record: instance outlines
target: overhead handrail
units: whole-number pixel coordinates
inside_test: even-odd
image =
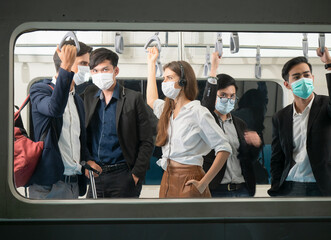
[[[160,54],[161,50],[161,44],[160,40],[158,36],[159,32],[156,32],[154,35],[149,38],[144,47],[146,53],[147,51],[148,53],[148,48],[152,46],[149,46],[154,42],[156,42],[156,46]]]
[[[222,34],[223,33],[219,32],[217,34],[217,39],[215,45],[215,52],[218,52],[219,53],[219,57],[221,57],[223,52],[223,45],[222,38]]]
[[[122,54],[124,50],[124,43],[122,34],[120,32],[116,32],[115,35],[115,51],[120,54]]]
[[[324,53],[325,43],[325,34],[324,33],[320,33],[319,36],[318,43],[319,41],[319,48],[320,48],[322,53]]]
[[[230,36],[230,50],[232,54],[235,53],[239,52],[239,36],[237,32],[232,32]]]
[[[262,78],[261,77],[261,65],[260,61],[261,57],[260,52],[260,46],[257,46],[256,58],[255,71],[255,77],[258,79]]]
[[[61,48],[62,48],[64,44],[66,39],[69,37],[73,39],[74,40],[77,51],[77,54],[80,50],[80,45],[76,35],[73,31],[69,31],[69,33],[68,31],[62,39],[59,45],[59,49],[61,50]]]
[[[206,58],[205,56],[206,61],[204,65],[204,76],[207,77],[208,77],[209,72],[211,69],[210,54],[210,46],[207,46],[206,49]]]
[[[308,42],[307,33],[303,33],[302,47],[303,51],[304,57],[308,58],[308,51],[309,47],[308,46]]]
[[[287,50],[300,51],[302,50],[302,46],[276,46],[264,45],[260,45],[260,49],[271,50]],[[54,47],[54,44],[19,44],[19,43],[15,45],[15,48],[21,48],[26,47],[30,48],[39,47]],[[185,43],[184,48],[201,48],[205,49],[208,44],[191,44]],[[92,43],[88,46],[95,47],[104,47],[109,48],[114,47],[114,44],[96,43]],[[125,43],[124,48],[143,48],[145,44],[126,44]],[[256,45],[242,45],[241,43],[240,48],[243,49],[252,49],[256,50]],[[177,44],[168,44],[169,49],[170,48],[177,48],[180,46]],[[316,49],[316,47],[309,47],[309,51],[317,50]],[[223,48],[230,48],[230,46],[225,44],[223,44]],[[211,46],[212,49],[216,46]],[[165,47],[165,44],[161,45]]]

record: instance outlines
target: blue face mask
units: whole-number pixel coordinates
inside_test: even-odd
[[[307,99],[310,96],[314,89],[313,82],[313,80],[309,78],[302,78],[292,83],[291,86],[293,93],[294,94],[299,97],[303,99]]]
[[[224,103],[225,102],[222,102],[220,97],[217,97],[216,106],[215,104],[215,109],[222,114],[224,114],[224,115],[229,113],[230,112],[234,109],[235,102],[231,103],[229,99]]]

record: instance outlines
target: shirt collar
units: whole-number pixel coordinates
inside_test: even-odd
[[[295,117],[295,116],[303,114],[307,112],[308,111],[310,111],[311,107],[315,97],[315,94],[313,94],[313,97],[302,113],[298,113],[296,110],[294,101],[292,105],[293,107],[293,117]]]
[[[191,101],[183,106],[182,105],[182,109],[191,109],[193,107],[197,105],[201,105],[200,102],[201,101],[196,100],[192,100],[194,101]]]
[[[228,113],[227,115],[227,119],[224,121],[223,121],[219,115],[217,114],[216,114],[219,120],[223,122],[230,121],[229,122],[230,124],[233,120],[231,113]]]
[[[113,93],[112,98],[115,98],[117,101],[119,98],[119,85],[116,83]],[[101,100],[104,99],[104,95],[102,91],[102,90],[99,89],[97,93],[95,95],[96,99],[98,96]]]

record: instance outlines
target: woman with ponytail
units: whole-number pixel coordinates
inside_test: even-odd
[[[164,66],[164,80],[162,83],[162,90],[165,96],[164,100],[159,99],[157,89],[155,74],[155,64],[158,57],[158,51],[155,47],[148,49],[148,60],[147,103],[153,109],[154,113],[159,119],[156,145],[162,147],[162,158],[156,163],[163,168],[164,172],[161,183],[159,197],[162,198],[190,198],[211,197],[208,185],[222,167],[231,152],[231,148],[226,137],[222,131],[218,126],[207,108],[201,106],[200,102],[195,100],[198,93],[197,81],[193,70],[189,63],[182,61],[174,61],[169,63]],[[203,158],[211,149],[215,150],[216,156],[213,164],[206,175],[202,168]]]

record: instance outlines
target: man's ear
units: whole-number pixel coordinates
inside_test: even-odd
[[[116,77],[119,73],[119,68],[116,66],[114,69],[114,76]]]
[[[291,90],[291,84],[290,86],[289,81],[284,81],[284,85],[287,89]]]

